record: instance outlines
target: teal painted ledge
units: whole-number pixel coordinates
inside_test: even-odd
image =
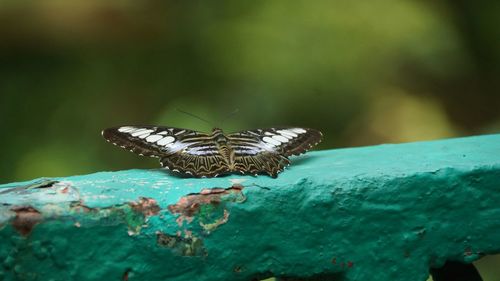
[[[274,276],[285,280],[384,280],[425,281],[431,268],[439,267],[449,260],[471,262],[485,255],[500,253],[500,134],[437,141],[343,149],[312,152],[293,160],[293,165],[276,179],[263,176],[256,177],[235,175],[211,179],[177,178],[161,170],[134,170],[98,173],[89,175],[37,180],[0,186],[0,280],[256,280]]]

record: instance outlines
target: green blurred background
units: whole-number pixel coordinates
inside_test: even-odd
[[[0,183],[4,183],[44,176],[64,176],[106,170],[159,167],[157,161],[138,157],[107,144],[101,139],[100,130],[106,127],[125,124],[160,124],[209,131],[211,126],[175,111],[179,108],[211,120],[221,120],[238,107],[239,113],[223,123],[226,131],[282,125],[306,126],[323,130],[325,137],[320,149],[423,140],[500,132],[500,2],[455,0],[307,1],[258,1],[62,0],[0,0],[0,117],[1,139]],[[488,280],[500,280],[500,273],[491,259],[484,262]]]

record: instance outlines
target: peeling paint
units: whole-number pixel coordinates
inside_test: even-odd
[[[193,230],[187,228],[187,225],[196,220],[207,236],[221,225],[227,223],[229,216],[229,211],[226,207],[226,203],[240,203],[247,200],[242,192],[243,188],[240,184],[235,184],[228,188],[206,188],[197,193],[192,193],[180,198],[177,203],[167,206],[168,211],[174,215],[178,215],[175,221],[180,228],[175,235],[168,234],[160,231],[156,232],[158,245],[172,249],[175,253],[185,256],[206,256],[207,252],[203,246],[203,241],[200,237],[193,234]]]
[[[80,200],[80,196],[79,192],[70,182],[50,180],[44,179],[33,183],[16,186],[0,191],[1,200],[0,201],[3,205],[15,205],[17,206],[32,205],[32,202],[36,202],[40,205],[47,204],[51,204],[66,203]]]
[[[71,202],[67,205],[61,204],[45,204],[42,209],[34,206],[13,206],[5,205],[9,208],[0,211],[3,222],[10,221],[13,228],[23,236],[28,236],[36,225],[45,221],[69,219],[74,221],[73,225],[78,228],[86,226],[92,225],[98,221],[102,224],[102,219],[106,219],[106,223],[113,225],[125,222],[128,227],[128,234],[133,235],[138,234],[147,221],[150,216],[159,215],[160,208],[154,199],[144,197],[140,197],[139,200],[105,208],[91,208],[87,206],[81,201]]]
[[[6,194],[14,192],[25,191],[31,189],[46,188],[50,188],[54,186],[55,184],[59,183],[59,181],[48,179],[42,179],[26,185],[16,186],[15,187],[0,191],[0,194]]]
[[[242,194],[242,200],[238,200],[238,202],[243,202],[245,199],[241,192],[243,188],[241,185],[234,185],[229,188],[209,188],[201,190],[199,193],[195,193],[189,194],[183,197],[175,204],[167,206],[169,211],[174,214],[180,214],[187,217],[191,217],[198,213],[202,205],[211,204],[215,205],[220,204],[223,200],[224,195],[238,194]],[[236,200],[232,201],[236,203]]]
[[[128,235],[135,235],[139,233],[146,224],[149,217],[158,215],[161,209],[157,203],[157,201],[151,198],[144,197],[140,197],[137,201],[133,201],[118,205],[105,208],[91,208],[87,206],[82,202],[74,202],[71,204],[70,213],[82,214],[86,215],[86,219],[99,219],[106,218],[110,224],[125,222],[128,227]],[[75,227],[82,227],[82,222],[75,222]]]
[[[243,186],[235,184],[228,188],[216,188],[204,189],[197,193],[192,193],[180,198],[177,203],[168,206],[168,210],[173,214],[179,214],[176,220],[177,224],[181,227],[186,223],[189,224],[197,217],[200,226],[208,233],[214,230],[221,225],[227,222],[230,214],[225,205],[229,202],[238,203],[245,202],[246,198],[242,192]]]
[[[146,217],[148,217],[156,215],[160,212],[161,208],[158,205],[157,201],[151,198],[144,197],[140,197],[138,202],[130,202],[129,204],[132,208],[135,211],[141,213]]]
[[[219,226],[223,224],[227,223],[227,222],[229,218],[229,211],[228,211],[225,209],[224,208],[223,215],[223,216],[217,219],[212,223],[206,223],[206,224],[200,221],[200,225],[208,232],[210,232],[214,230]]]

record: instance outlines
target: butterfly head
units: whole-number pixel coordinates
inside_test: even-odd
[[[216,127],[212,129],[212,134],[216,135],[217,134],[223,134],[223,133],[222,129]]]

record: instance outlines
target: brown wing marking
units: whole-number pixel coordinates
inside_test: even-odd
[[[245,155],[235,156],[234,167],[235,170],[243,174],[254,174],[266,173],[272,177],[277,177],[277,174],[283,170],[285,166],[289,165],[289,160],[285,157],[276,154],[268,153],[263,153],[256,155]]]
[[[226,163],[222,157],[218,155],[206,156],[202,157],[179,152],[171,155],[167,157],[161,158],[160,163],[161,161],[162,166],[166,168],[175,172],[179,172],[188,174],[192,175],[196,177],[214,177],[220,174],[225,173],[229,171],[228,167]]]

